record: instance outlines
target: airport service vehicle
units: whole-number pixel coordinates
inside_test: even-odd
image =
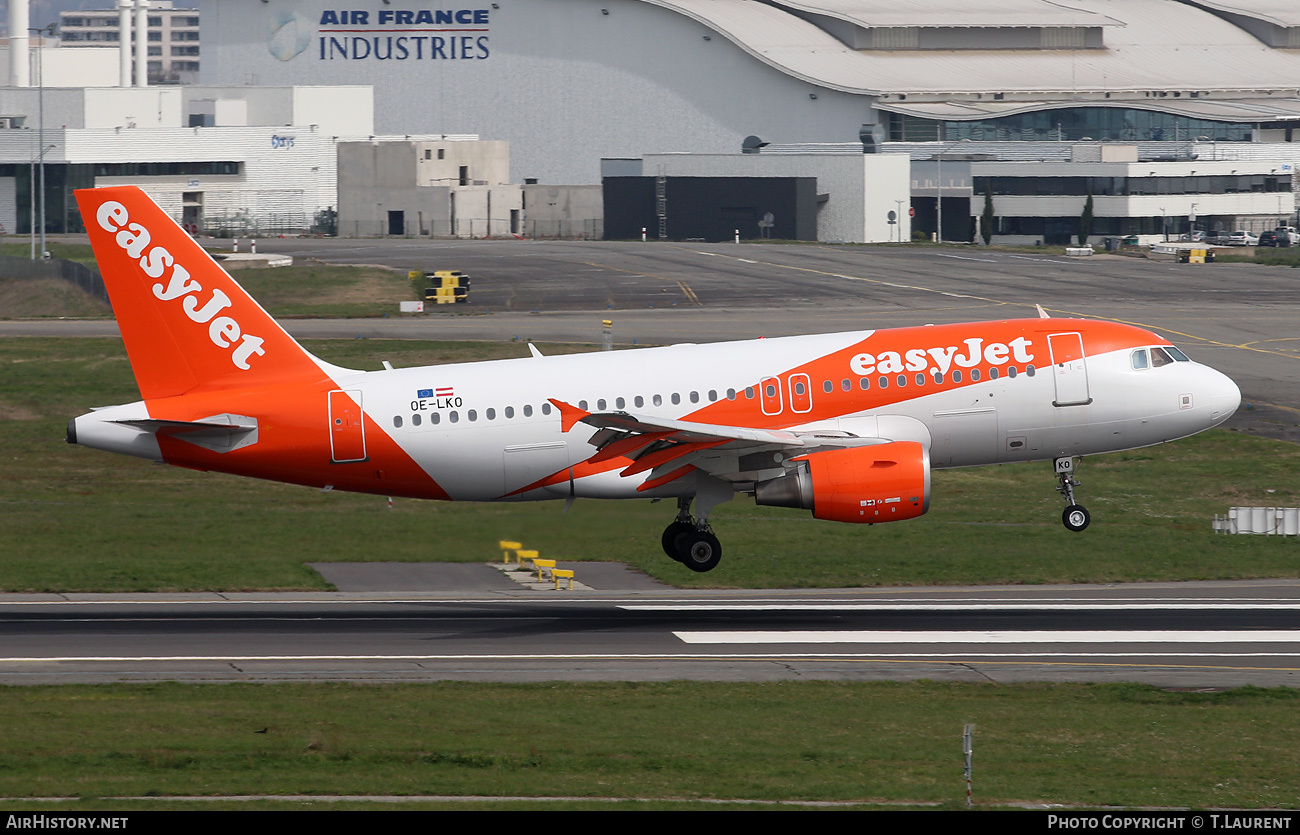
[[[1200,432],[1227,419],[1241,402],[1237,385],[1151,332],[1121,323],[1073,319],[1035,318],[553,356],[484,362],[368,371],[344,369],[311,356],[145,194],[133,186],[76,192],[142,397],[138,402],[94,410],[68,423],[68,442],[166,463],[330,489],[441,500],[510,501],[583,498],[676,500],[677,515],[662,534],[664,552],[698,572],[715,568],[723,551],[707,520],[712,509],[739,493],[752,494],[758,504],[808,509],[816,519],[871,524],[916,518],[929,509],[932,469],[1031,460],[1051,460],[1066,506],[1062,522],[1073,532],[1088,528],[1091,516],[1074,498],[1076,457],[1155,444]]]

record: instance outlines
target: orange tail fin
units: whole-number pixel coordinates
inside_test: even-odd
[[[137,186],[79,190],[75,193],[142,396],[147,399],[175,396],[197,388],[267,384],[275,381],[322,375],[322,367],[171,218]]]

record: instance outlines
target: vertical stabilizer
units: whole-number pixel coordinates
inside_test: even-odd
[[[76,196],[142,396],[147,400],[175,396],[201,387],[239,387],[325,376],[321,367],[180,226],[137,186],[78,190]]]

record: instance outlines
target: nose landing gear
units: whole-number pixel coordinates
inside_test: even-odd
[[[1058,480],[1058,492],[1067,499],[1068,505],[1063,512],[1062,519],[1064,525],[1069,531],[1080,532],[1087,528],[1090,522],[1090,514],[1087,509],[1076,503],[1073,488],[1081,484],[1074,476],[1074,461],[1072,457],[1054,459],[1054,465]]]

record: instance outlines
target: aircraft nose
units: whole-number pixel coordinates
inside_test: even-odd
[[[1211,425],[1217,425],[1225,421],[1235,413],[1241,402],[1241,392],[1236,383],[1229,377],[1212,369],[1206,369],[1207,375],[1205,390],[1206,402],[1210,410]]]

